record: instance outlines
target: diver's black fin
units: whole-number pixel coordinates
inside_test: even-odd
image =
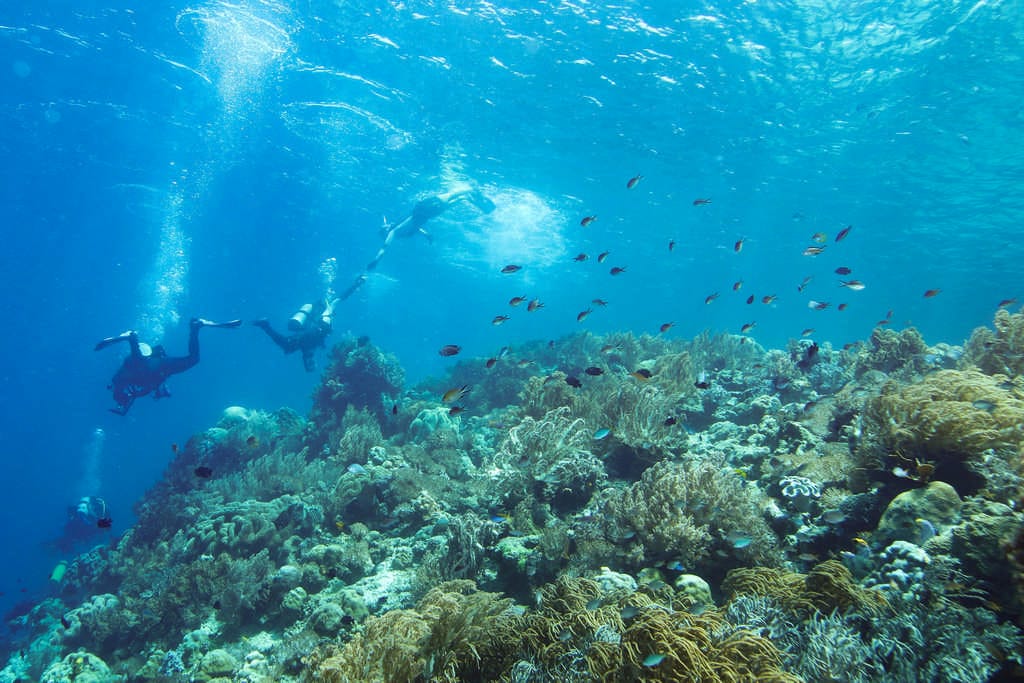
[[[106,338],[97,343],[93,349],[97,351],[117,343],[129,340],[131,336],[131,331],[127,331],[115,336]]]
[[[203,327],[226,328],[239,328],[242,324],[242,319],[237,319],[224,322],[216,322],[200,318],[198,318],[198,323]]]

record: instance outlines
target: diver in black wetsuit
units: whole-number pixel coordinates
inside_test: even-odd
[[[468,201],[484,213],[489,213],[495,209],[494,203],[478,190],[467,188],[426,198],[416,204],[409,216],[395,224],[385,224],[384,242],[375,257],[367,266],[367,270],[374,270],[396,236],[406,237],[421,234],[432,242],[432,237],[424,228],[426,222],[442,214],[459,201]]]
[[[261,328],[287,355],[300,350],[306,372],[311,372],[316,369],[315,354],[317,348],[324,347],[326,339],[332,330],[333,315],[336,305],[350,296],[366,281],[365,275],[360,275],[340,296],[332,300],[325,300],[321,309],[315,311],[314,304],[304,304],[288,322],[288,327],[291,333],[286,335],[274,330],[266,318],[253,321],[253,325]]]
[[[92,541],[107,531],[112,527],[112,521],[107,503],[103,498],[96,496],[83,496],[76,505],[67,507],[67,519],[61,537],[56,540],[55,545],[61,552],[68,553],[80,547],[83,543]]]
[[[195,317],[190,323],[189,352],[187,356],[169,357],[161,345],[151,346],[139,341],[136,331],[127,331],[119,335],[101,340],[95,347],[95,351],[120,342],[129,341],[131,352],[114,375],[109,386],[117,406],[110,411],[124,416],[136,398],[151,394],[157,399],[171,396],[164,383],[169,376],[183,372],[199,363],[199,347],[198,334],[201,327],[238,328],[241,324],[241,320],[217,323]]]

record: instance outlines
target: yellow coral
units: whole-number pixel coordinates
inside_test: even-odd
[[[806,614],[817,611],[826,615],[836,610],[844,611],[851,608],[870,613],[877,613],[888,605],[883,595],[879,592],[858,587],[848,569],[837,560],[828,560],[817,565],[806,575],[765,567],[741,568],[730,571],[723,583],[723,590],[732,597],[747,594],[772,598],[788,611]]]

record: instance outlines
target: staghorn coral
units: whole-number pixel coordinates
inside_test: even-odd
[[[1024,374],[1024,310],[1012,314],[1005,309],[999,309],[994,316],[994,330],[982,327],[974,330],[965,345],[960,367],[965,368],[975,366],[987,374],[1003,374],[1014,377]]]
[[[771,598],[786,610],[806,616],[814,612],[828,614],[836,610],[843,612],[853,609],[877,616],[887,609],[888,603],[882,594],[873,590],[866,590],[857,586],[850,571],[841,563],[835,560],[827,560],[812,568],[808,574],[804,575],[779,569],[764,567],[741,568],[730,571],[721,587],[733,600],[742,595],[750,595]]]
[[[875,449],[876,455],[898,454],[902,460],[912,463],[915,459],[934,463],[936,476],[956,485],[963,483],[955,481],[964,461],[981,459],[988,449],[1015,454],[1024,442],[1024,399],[1004,388],[1005,376],[990,376],[976,370],[942,370],[930,374],[914,384],[903,386],[890,382],[883,386],[881,394],[868,401],[863,415],[865,439],[858,448]]]

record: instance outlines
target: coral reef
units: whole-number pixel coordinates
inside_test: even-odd
[[[1013,313],[1001,308],[996,312],[993,324],[995,330],[983,327],[975,329],[965,345],[961,365],[964,369],[973,366],[988,374],[1002,374],[1011,377],[1018,377],[1024,373],[1024,310]]]

